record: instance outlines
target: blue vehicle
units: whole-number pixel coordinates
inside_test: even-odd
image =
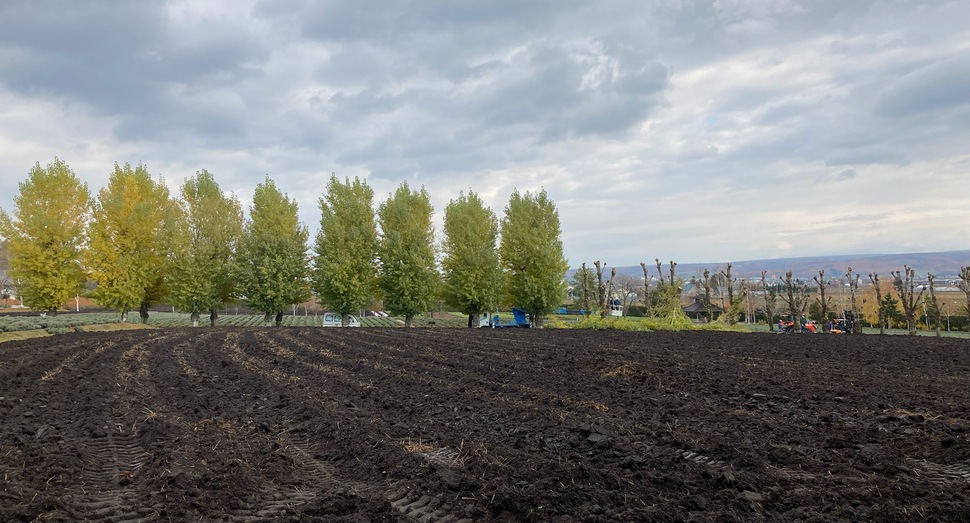
[[[501,328],[531,328],[532,326],[528,318],[525,310],[520,308],[512,308],[513,319],[507,322],[502,322],[497,314],[491,315],[485,314],[480,321],[480,327]]]

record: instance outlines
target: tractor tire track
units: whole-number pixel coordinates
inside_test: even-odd
[[[141,506],[141,495],[133,486],[133,480],[150,456],[140,444],[137,434],[114,433],[114,429],[109,428],[104,438],[90,440],[84,445],[88,454],[85,468],[81,475],[83,497],[77,503],[73,514],[78,520],[93,521],[106,521],[130,523],[150,520],[156,515],[153,509]]]
[[[72,515],[80,520],[90,521],[133,522],[152,520],[158,513],[146,503],[144,492],[139,489],[142,469],[151,459],[151,454],[142,446],[138,415],[157,393],[148,360],[151,353],[148,347],[158,341],[171,339],[177,335],[169,335],[152,337],[131,345],[118,343],[98,348],[110,350],[117,358],[112,368],[114,375],[107,383],[102,405],[104,419],[103,434],[97,434],[81,443],[79,451],[83,458],[84,468],[81,474],[81,495],[73,500]]]
[[[907,458],[907,463],[922,471],[922,473],[917,471],[916,475],[935,485],[942,487],[953,487],[970,483],[970,465],[964,464],[951,464],[951,465],[935,463],[924,459],[917,459]]]
[[[313,345],[286,333],[279,335],[272,333],[258,333],[253,341],[263,350],[281,360],[291,361],[290,370],[285,377],[279,374],[274,377],[282,383],[298,383],[303,387],[315,377],[327,376],[332,384],[340,384],[340,389],[353,390],[367,390],[374,387],[364,380],[351,378],[354,374],[351,368],[339,368],[348,363],[345,359],[325,348],[334,345],[345,347],[346,341],[332,335],[319,345],[323,348],[316,351]],[[339,482],[341,486],[368,497],[379,495],[388,501],[394,509],[410,520],[431,523],[444,522],[448,523],[459,522],[466,523],[470,521],[452,513],[453,505],[446,502],[443,494],[417,494],[417,490],[412,487],[383,488],[374,484],[343,480]],[[283,447],[304,467],[311,470],[310,476],[328,482],[333,482],[336,470],[331,464],[314,459],[307,448],[290,443]],[[413,452],[418,458],[444,466],[457,466],[460,453],[448,447],[434,448]],[[373,420],[376,406],[353,405],[358,415]],[[266,363],[250,351],[245,363],[256,368],[265,367]],[[382,432],[390,432],[392,428],[386,424],[384,428],[374,427]],[[307,363],[307,357],[314,353],[318,354]]]

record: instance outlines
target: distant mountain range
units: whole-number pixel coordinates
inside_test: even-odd
[[[890,271],[901,270],[905,264],[915,269],[917,279],[924,279],[927,273],[931,273],[940,280],[957,278],[961,267],[970,266],[970,250],[941,252],[889,254],[862,254],[738,261],[732,261],[732,276],[743,279],[760,278],[762,271],[766,271],[769,279],[773,276],[781,279],[789,269],[795,278],[808,279],[818,275],[818,270],[824,270],[827,278],[837,278],[843,276],[849,266],[865,280],[870,272],[874,272],[888,277]],[[689,280],[692,275],[700,276],[706,268],[715,273],[724,270],[728,262],[694,263],[683,263],[677,262],[676,275]],[[628,274],[641,278],[643,274],[641,266],[616,267],[618,274]],[[648,268],[650,276],[657,276],[655,261],[649,260]],[[664,275],[669,274],[668,260],[662,260]]]

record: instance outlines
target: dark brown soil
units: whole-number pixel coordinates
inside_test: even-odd
[[[636,333],[553,330],[327,329],[204,329],[66,335],[0,345],[0,521],[255,521],[438,522],[477,521],[970,521],[970,340],[898,337],[703,333]]]

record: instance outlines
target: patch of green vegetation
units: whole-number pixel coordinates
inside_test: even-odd
[[[156,329],[156,326],[131,323],[111,323],[109,324],[96,324],[79,327],[78,330],[85,332],[109,332],[127,330]]]
[[[577,321],[567,322],[559,318],[546,322],[546,327],[557,328],[567,328],[593,330],[614,330],[647,332],[660,331],[671,332],[697,330],[745,332],[750,331],[741,325],[731,325],[718,321],[710,323],[698,324],[689,319],[683,312],[678,310],[662,317],[610,317],[602,318],[596,315],[586,316]]]
[[[13,332],[37,330],[45,330],[52,334],[68,332],[85,325],[109,323],[114,323],[118,321],[118,315],[110,313],[72,313],[53,316],[23,315],[0,316],[0,332]]]
[[[45,331],[36,329],[34,330],[28,330],[9,332],[0,333],[0,343],[11,341],[15,341],[28,339],[42,337],[51,336]]]

